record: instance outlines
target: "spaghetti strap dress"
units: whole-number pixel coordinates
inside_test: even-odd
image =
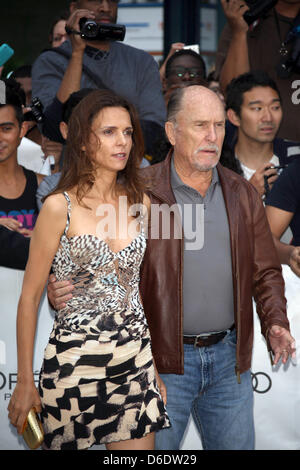
[[[60,450],[87,449],[95,444],[101,444],[143,437],[147,434],[171,426],[156,382],[152,356],[150,335],[139,292],[139,272],[146,246],[146,239],[142,221],[140,233],[123,249],[117,252],[112,251],[107,243],[94,235],[87,234],[67,237],[71,214],[71,204],[69,196],[64,192],[68,207],[66,228],[61,238],[58,250],[53,261],[52,270],[58,280],[71,280],[74,285],[71,299],[56,314],[52,331],[45,350],[39,383],[39,391],[42,403],[41,416],[45,435],[43,449]]]

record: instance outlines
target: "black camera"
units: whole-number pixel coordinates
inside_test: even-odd
[[[95,40],[99,41],[108,40],[119,41],[123,41],[125,36],[126,31],[126,27],[123,25],[107,23],[96,23],[95,21],[85,18],[81,18],[79,22],[80,28],[80,34],[83,39],[88,40]]]
[[[280,78],[289,78],[292,73],[296,73],[300,74],[300,12],[296,18],[295,18],[293,26],[289,32],[284,43],[286,47],[290,42],[292,45],[290,52],[285,54],[280,61],[277,67],[277,73]]]
[[[23,119],[24,117],[24,121],[35,121],[38,123],[42,123],[43,119],[44,119],[43,110],[43,106],[39,98],[33,98],[31,103],[30,105],[31,111],[28,112],[24,114]]]
[[[257,19],[264,16],[269,10],[275,6],[278,0],[245,0],[247,5],[250,9],[244,14],[244,18],[248,25],[250,25],[254,23]]]
[[[244,18],[247,23],[249,26],[255,22],[259,18],[264,16],[269,10],[275,6],[278,0],[245,0],[246,3],[249,8],[249,10],[244,14]],[[228,3],[229,0],[227,0]]]

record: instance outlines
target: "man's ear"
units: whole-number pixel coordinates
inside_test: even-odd
[[[233,109],[229,108],[227,111],[227,115],[228,119],[231,123],[237,127],[239,127],[241,123],[240,120],[240,119],[236,113]]]
[[[167,121],[165,124],[165,131],[169,141],[173,147],[175,144],[175,124],[171,121]]]
[[[60,131],[62,136],[65,140],[67,139],[68,131],[68,126],[65,122],[61,121],[59,125]]]
[[[20,127],[20,139],[22,139],[27,133],[29,129],[29,122],[27,121],[23,121]]]

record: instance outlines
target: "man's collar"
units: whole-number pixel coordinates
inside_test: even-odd
[[[85,49],[85,53],[90,57],[93,59],[98,60],[103,59],[101,58],[106,58],[109,53],[109,51],[102,50],[97,48],[95,48],[89,45],[87,45]]]
[[[173,190],[178,189],[181,187],[186,187],[187,185],[182,181],[177,172],[175,168],[174,162],[174,158],[172,155],[171,162],[171,185],[173,189]],[[213,170],[212,174],[212,178],[210,186],[212,186],[218,183],[219,183],[219,177],[218,172],[216,167],[214,167]]]

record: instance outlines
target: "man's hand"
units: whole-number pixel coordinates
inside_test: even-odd
[[[295,359],[296,355],[295,342],[294,338],[290,335],[289,331],[284,328],[277,325],[273,325],[268,333],[268,337],[272,351],[274,355],[273,362],[275,366],[279,361],[281,357],[283,364],[287,362],[289,356]]]
[[[17,231],[22,235],[27,238],[31,238],[33,232],[34,231],[26,228],[23,228]]]
[[[66,28],[79,32],[80,30],[79,22],[81,18],[85,18],[95,20],[95,14],[89,10],[85,9],[76,9],[70,16],[66,24]],[[70,34],[69,36],[72,46],[72,52],[77,51],[84,51],[86,45],[86,41],[78,34]]]
[[[246,33],[248,30],[248,25],[243,17],[244,13],[250,9],[243,0],[220,0],[228,23],[231,29],[233,34],[240,33]]]
[[[300,277],[300,247],[295,247],[292,251],[290,255],[289,265],[292,271],[299,277]]]
[[[22,223],[10,217],[7,218],[5,217],[1,218],[0,219],[0,225],[1,225],[12,231],[15,231],[21,234],[26,237],[31,237],[32,233],[32,230],[23,227]]]
[[[43,135],[42,138],[42,142],[41,146],[44,154],[45,159],[49,156],[53,156],[55,160],[55,168],[58,172],[59,170],[59,162],[62,154],[63,146],[62,144],[58,142],[52,141]]]
[[[22,229],[22,223],[15,219],[10,217],[3,217],[1,218],[0,219],[0,225],[1,225],[12,231],[15,231],[20,232]]]
[[[271,190],[273,184],[276,180],[278,178],[278,174],[276,169],[274,169],[272,164],[267,164],[269,165],[264,164],[262,167],[258,168],[249,181],[256,189],[261,196],[263,196],[266,192],[265,181],[265,177],[267,178],[268,190]]]
[[[74,287],[70,281],[57,281],[54,275],[52,273],[49,278],[48,286],[47,287],[48,299],[50,303],[54,308],[56,310],[62,309],[66,306],[66,302],[72,298],[72,294],[71,293]]]

